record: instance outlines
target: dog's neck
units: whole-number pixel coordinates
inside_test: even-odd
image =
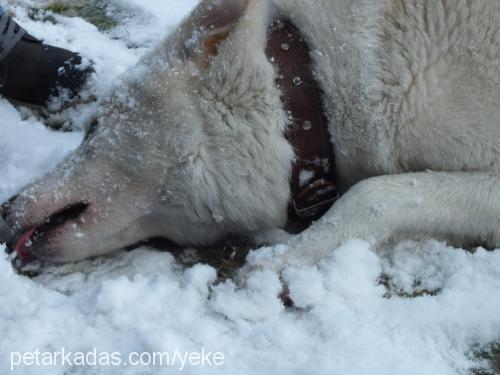
[[[324,113],[322,91],[314,76],[309,46],[297,28],[288,20],[280,20],[273,21],[270,27],[267,48],[267,54],[272,63],[276,66],[278,73],[277,84],[281,91],[283,104],[289,115],[289,124],[286,135],[295,152],[295,160],[292,168],[291,185],[292,198],[289,216],[290,220],[291,230],[301,230],[324,214],[339,197],[335,184],[334,163],[334,154],[328,127],[328,120]]]

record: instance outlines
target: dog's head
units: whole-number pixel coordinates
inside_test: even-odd
[[[267,21],[267,2],[259,0],[208,0],[202,2],[176,33],[159,46],[123,77],[107,99],[103,100],[96,124],[90,129],[82,145],[53,171],[24,189],[21,193],[4,205],[2,215],[13,230],[13,241],[19,252],[29,252],[37,257],[57,262],[73,261],[107,253],[152,237],[165,237],[179,244],[203,245],[213,243],[228,234],[248,234],[252,232],[285,225],[289,191],[288,183],[293,152],[283,135],[287,120],[275,82],[275,70],[265,56]]]

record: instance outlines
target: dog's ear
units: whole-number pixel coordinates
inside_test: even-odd
[[[267,0],[203,0],[181,27],[178,40],[184,49],[183,53],[184,57],[206,67],[214,57],[218,55],[220,46],[230,38],[231,38],[235,48],[245,48],[249,49],[264,46],[267,20]]]
[[[229,35],[236,27],[240,19],[244,16],[249,4],[249,0],[241,0],[239,1],[234,1],[216,2],[217,6],[210,5],[206,8],[207,12],[201,15],[201,28],[203,29],[202,44],[202,51],[205,58],[208,59],[214,56],[218,53],[218,47]]]

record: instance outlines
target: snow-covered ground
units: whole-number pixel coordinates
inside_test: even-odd
[[[432,241],[422,244],[406,242],[387,252],[375,253],[366,242],[352,241],[337,250],[316,268],[288,269],[284,275],[296,307],[285,308],[280,298],[281,284],[276,274],[264,272],[252,275],[245,289],[239,289],[231,282],[216,284],[216,271],[209,266],[199,265],[189,269],[183,268],[167,253],[144,249],[66,266],[45,268],[40,276],[31,279],[15,274],[7,255],[0,256],[0,374],[7,374],[23,352],[94,352],[119,352],[126,363],[130,353],[177,352],[220,352],[224,355],[223,366],[185,366],[182,372],[189,374],[440,374],[462,374],[485,365],[477,354],[500,342],[500,253],[480,250],[473,254]],[[128,67],[132,65],[160,36],[173,29],[175,25],[195,4],[197,0],[116,0],[112,2],[120,21],[116,28],[103,32],[83,19],[56,16],[57,23],[29,19],[28,8],[41,6],[42,1],[10,1],[19,21],[31,32],[51,43],[78,51],[95,62],[97,74],[94,90],[99,96]],[[0,98],[0,202],[7,198],[30,180],[48,170],[79,144],[82,135],[79,131],[65,133],[50,131],[27,111],[20,112]],[[120,365],[116,366],[15,366],[14,374],[150,374],[177,373],[182,364],[178,361],[170,367]],[[93,107],[84,105],[65,114],[77,129]]]

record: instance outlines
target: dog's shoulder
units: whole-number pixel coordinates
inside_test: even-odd
[[[500,88],[500,3],[495,0],[472,2],[453,0],[424,1],[420,0],[381,0],[371,1],[357,0],[308,2],[304,0],[274,0],[279,11],[288,14],[300,27],[312,46],[316,72],[325,94],[325,105],[330,118],[341,178],[348,186],[371,175],[430,169],[453,170],[490,168],[498,151],[494,145],[485,150],[482,145],[491,143],[484,135],[491,139],[500,139],[498,123]],[[447,134],[454,134],[453,140]],[[477,129],[471,130],[472,123]],[[464,148],[472,151],[464,153]]]

